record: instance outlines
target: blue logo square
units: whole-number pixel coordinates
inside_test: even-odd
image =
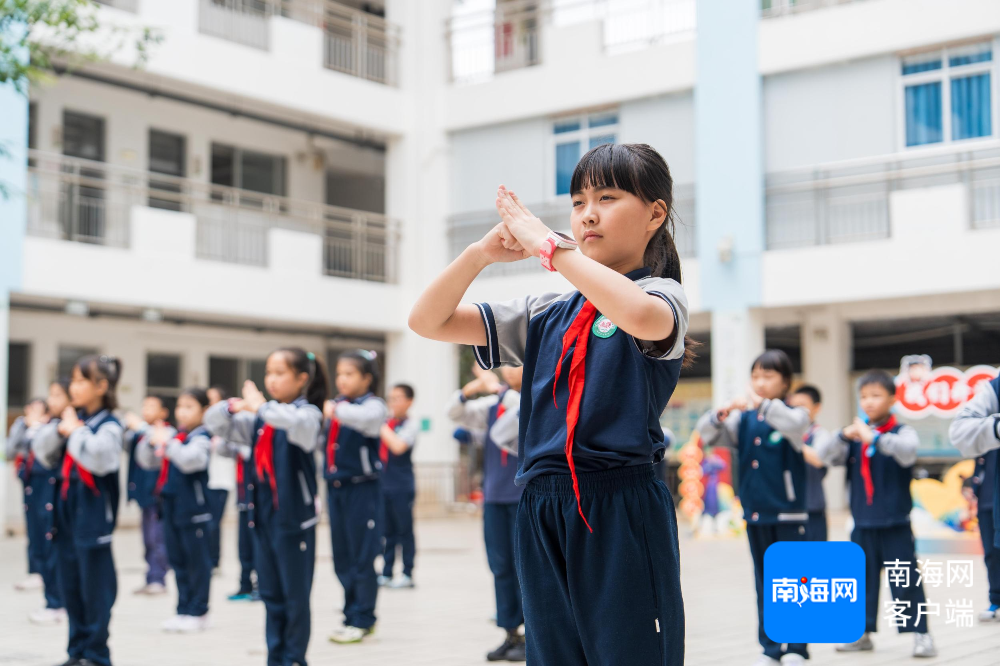
[[[763,612],[765,634],[777,643],[846,643],[858,640],[865,631],[865,556],[861,547],[852,542],[776,542],[767,549],[764,556]]]

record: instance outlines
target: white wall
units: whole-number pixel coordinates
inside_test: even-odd
[[[897,148],[897,130],[902,121],[897,103],[899,95],[899,59],[893,55],[778,74],[766,77],[763,82],[765,168],[768,173],[836,161],[893,153]]]
[[[669,165],[674,182],[678,184],[688,184],[693,182],[695,177],[694,114],[693,96],[689,91],[625,102],[619,106],[619,141],[623,143],[647,143],[661,153]]]
[[[996,248],[1000,247],[1000,229],[973,230],[969,228],[968,190],[963,184],[928,188],[893,191],[890,195],[891,237],[885,240],[770,251],[764,253],[762,261],[762,298],[764,307],[776,307],[887,299],[1000,289],[1000,273],[996,269]]]

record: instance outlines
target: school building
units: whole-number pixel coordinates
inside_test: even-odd
[[[380,353],[385,383],[410,381],[419,393],[415,411],[425,430],[415,455],[423,501],[449,503],[461,490],[464,471],[443,406],[472,361],[466,349],[419,339],[405,325],[410,306],[422,287],[455,255],[495,225],[495,187],[505,184],[554,229],[569,228],[569,177],[582,152],[603,142],[646,142],[664,154],[674,175],[677,234],[700,360],[683,378],[662,422],[685,439],[698,414],[746,386],[751,359],[766,345],[788,350],[802,380],[818,384],[825,396],[824,425],[841,426],[854,416],[853,378],[873,366],[893,370],[904,354],[930,354],[935,365],[1000,364],[1000,110],[1000,6],[992,0],[135,0],[106,0],[97,12],[105,25],[157,28],[163,38],[141,68],[128,46],[99,64],[60,63],[59,77],[24,96],[0,90],[0,137],[15,147],[0,169],[12,195],[0,201],[0,341],[10,353],[0,385],[4,424],[87,351],[122,357],[121,402],[134,410],[147,392],[170,397],[189,384],[223,384],[235,392],[247,377],[260,383],[268,351],[295,343],[334,360],[340,351],[360,346]],[[500,299],[569,286],[531,261],[490,267],[470,290],[469,300]],[[945,419],[920,420],[927,462],[951,456]],[[14,475],[3,475],[0,512],[9,527],[20,523]],[[841,477],[830,474],[828,491],[835,505],[843,495]]]

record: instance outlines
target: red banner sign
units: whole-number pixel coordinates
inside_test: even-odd
[[[924,418],[928,416],[953,417],[967,401],[973,397],[980,383],[992,380],[998,376],[998,368],[982,365],[973,367],[963,372],[955,367],[941,367],[925,372],[914,369],[901,373],[896,379],[897,410],[901,415],[911,418]]]

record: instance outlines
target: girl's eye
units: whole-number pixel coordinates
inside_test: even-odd
[[[576,206],[582,205],[583,202],[581,201],[573,201],[572,205],[574,206],[572,207],[578,207]]]
[[[614,198],[610,195],[602,195],[601,200],[610,200]]]

